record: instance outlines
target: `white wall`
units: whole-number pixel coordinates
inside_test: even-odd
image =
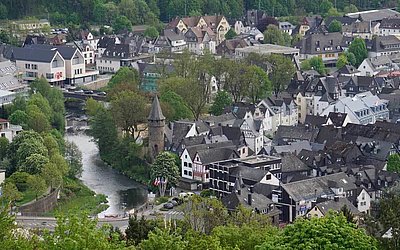
[[[114,73],[118,71],[121,67],[120,64],[120,60],[118,59],[102,57],[98,58],[96,58],[96,69],[99,70],[100,73]]]
[[[370,195],[368,193],[365,189],[363,189],[357,198],[357,207],[360,212],[366,212],[370,209],[371,199]]]
[[[180,158],[181,160],[181,168],[182,170],[181,175],[183,178],[192,179],[193,179],[193,166],[193,162],[187,150],[185,149],[182,154]],[[190,167],[191,165],[192,167]]]

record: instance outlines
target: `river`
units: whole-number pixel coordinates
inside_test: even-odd
[[[100,158],[97,146],[90,136],[87,135],[82,132],[78,133],[68,133],[64,136],[66,140],[74,142],[78,147],[82,153],[83,172],[80,178],[84,184],[98,194],[105,194],[107,197],[109,208],[98,215],[100,217],[107,215],[123,214],[124,212],[141,205],[147,200],[147,189],[142,185],[121,174],[104,163]]]

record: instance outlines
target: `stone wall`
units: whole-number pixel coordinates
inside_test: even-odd
[[[57,204],[57,198],[59,190],[60,189],[57,189],[53,191],[53,192],[46,196],[38,200],[28,204],[20,206],[17,211],[20,212],[22,216],[38,216],[51,210],[54,209]]]

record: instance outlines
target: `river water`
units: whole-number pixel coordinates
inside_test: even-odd
[[[141,205],[147,200],[147,191],[146,187],[121,174],[104,163],[100,158],[97,146],[91,137],[82,132],[77,133],[68,133],[64,136],[66,140],[74,142],[78,147],[82,153],[83,172],[81,178],[84,184],[98,194],[105,194],[107,197],[109,208],[98,215],[100,217],[107,215],[123,214],[124,212]]]

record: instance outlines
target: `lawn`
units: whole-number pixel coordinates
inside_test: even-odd
[[[28,190],[24,192],[22,192],[22,199],[17,201],[16,204],[18,206],[20,206],[29,202],[33,201],[36,197],[35,193],[33,191],[29,190]],[[42,197],[40,196],[40,194],[38,198]]]
[[[96,194],[86,186],[79,180],[74,179],[64,179],[64,186],[61,193],[59,202],[56,208],[48,213],[49,216],[59,213],[63,214],[87,212],[90,215],[95,215],[103,211],[108,208],[106,196],[102,194]]]

